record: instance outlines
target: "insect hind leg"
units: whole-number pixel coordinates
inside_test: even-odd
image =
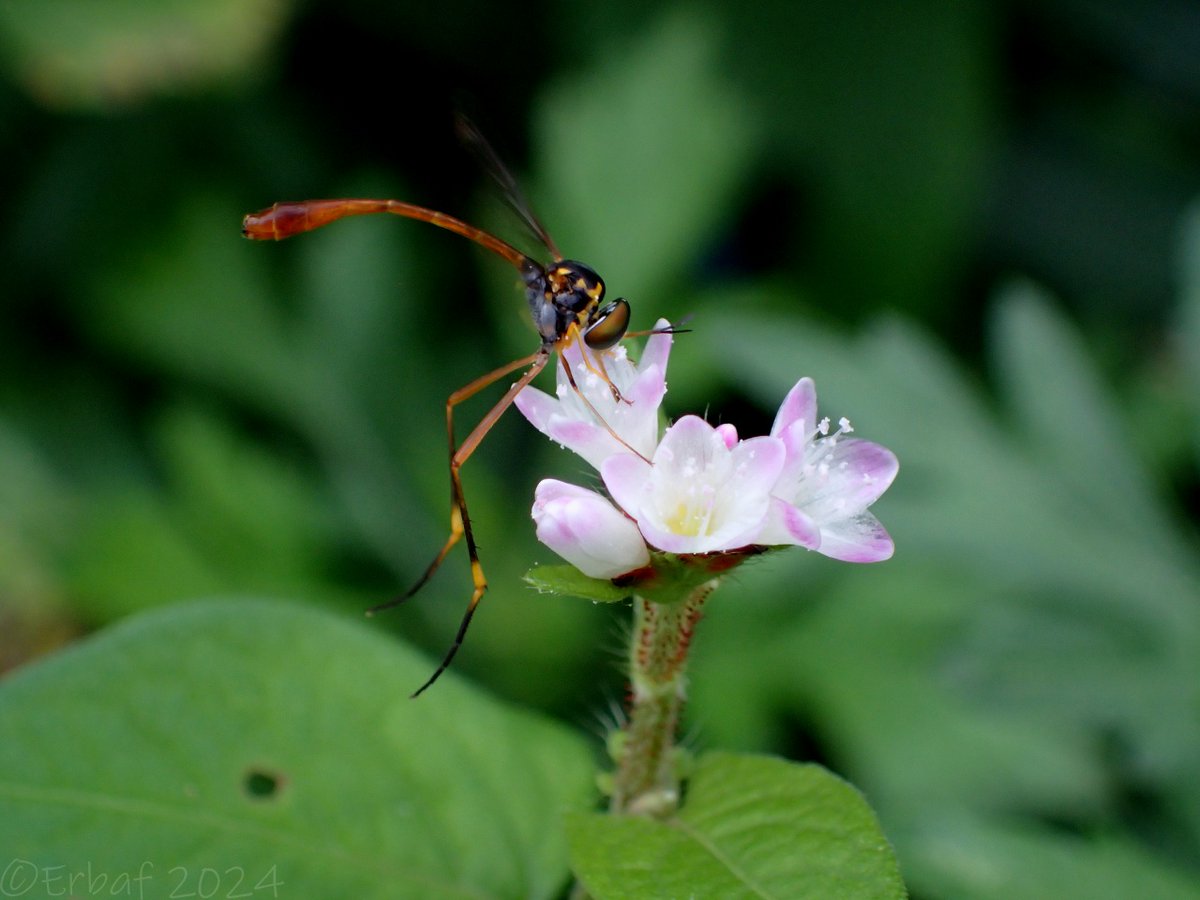
[[[474,613],[487,588],[487,582],[478,554],[460,474],[462,467],[523,388],[527,386],[546,365],[550,357],[551,347],[544,346],[535,353],[515,361],[478,378],[452,394],[447,400],[446,417],[450,455],[451,499],[451,524],[450,535],[437,555],[414,585],[402,595],[368,610],[369,614],[400,604],[418,592],[430,579],[456,544],[465,537],[469,556],[473,585],[473,592],[453,642],[431,677],[410,696],[415,698],[433,684],[450,665],[462,644]],[[530,367],[506,392],[459,445],[455,441],[453,419],[454,408],[509,373],[526,366]]]
[[[461,537],[465,537],[468,549],[473,587],[473,592],[452,644],[433,673],[409,698],[416,698],[428,688],[448,669],[462,644],[475,611],[488,586],[485,574],[479,559],[459,475],[462,462],[452,463],[451,471],[454,506],[452,513],[452,531],[450,537],[430,568],[435,570],[445,556]],[[431,572],[427,572],[417,586],[409,592],[409,596],[425,582]]]

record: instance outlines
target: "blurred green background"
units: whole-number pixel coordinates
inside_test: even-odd
[[[276,246],[243,241],[239,217],[277,200],[354,194],[392,196],[460,215],[532,250],[452,131],[453,112],[467,111],[508,161],[563,252],[591,263],[634,308],[635,328],[690,314],[693,333],[676,340],[666,408],[764,433],[783,394],[801,375],[815,376],[825,412],[898,452],[901,477],[875,509],[898,545],[894,561],[858,568],[794,550],[743,567],[715,597],[696,641],[690,729],[695,747],[757,749],[824,763],[862,788],[881,815],[915,897],[1200,897],[1200,560],[1196,542],[1200,409],[1200,6],[1179,0],[955,4],[916,2],[502,4],[448,0],[433,7],[375,0],[4,0],[0,23],[0,667],[11,668],[138,610],[203,597],[252,594],[332,607],[352,618],[411,583],[443,540],[447,521],[443,399],[473,377],[537,347],[510,268],[469,243],[414,221],[359,219]],[[600,733],[624,690],[616,661],[627,612],[533,593],[520,576],[553,555],[536,544],[527,512],[540,477],[595,478],[511,414],[464,470],[490,590],[455,669],[495,692]],[[439,655],[453,633],[471,586],[461,551],[412,604],[370,623]]]

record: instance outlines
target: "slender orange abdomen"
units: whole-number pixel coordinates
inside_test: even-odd
[[[259,240],[280,240],[315,229],[347,216],[383,212],[388,210],[389,201],[369,199],[332,199],[294,202],[279,202],[264,210],[244,216],[242,233],[247,237]]]
[[[242,232],[245,237],[257,240],[279,240],[319,228],[332,222],[350,216],[378,213],[388,213],[429,223],[467,238],[502,257],[522,271],[531,266],[538,267],[536,262],[504,241],[456,218],[443,213],[400,201],[387,199],[341,199],[278,202],[266,209],[244,216]]]

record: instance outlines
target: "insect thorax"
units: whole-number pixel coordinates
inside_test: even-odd
[[[577,323],[582,331],[590,323],[604,295],[605,285],[596,272],[584,264],[571,260],[563,260],[551,264],[545,268],[530,266],[524,270],[527,296],[534,323],[544,343],[555,343],[566,335],[571,323]]]

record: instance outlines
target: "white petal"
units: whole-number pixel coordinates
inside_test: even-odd
[[[529,386],[516,397],[516,406],[536,428],[598,468],[609,455],[633,451],[648,458],[653,453],[658,437],[658,410],[666,391],[665,369],[670,347],[670,335],[653,335],[648,346],[648,358],[638,368],[629,360],[622,345],[597,353],[578,341],[564,349],[556,366],[557,396],[552,397]],[[623,399],[615,401],[609,381],[616,386]],[[571,386],[568,368],[576,385]],[[610,381],[599,374],[602,369]]]
[[[732,450],[726,445],[725,434],[698,417],[690,416],[678,420],[667,432],[654,455],[651,468],[635,458],[616,457],[606,462],[603,471],[610,492],[637,520],[643,534],[653,546],[672,553],[699,553],[734,549],[750,544],[761,529],[770,504],[769,490],[775,482],[784,459],[784,446],[776,438],[762,437],[736,444]]]
[[[546,434],[549,420],[558,409],[559,401],[537,388],[528,386],[519,392],[514,400],[514,404],[524,417],[538,430]]]
[[[810,432],[816,425],[817,399],[814,380],[805,376],[787,394],[777,414],[770,432],[771,436],[778,437],[782,431],[797,422],[805,422]]]
[[[789,473],[775,486],[775,495],[797,506],[821,523],[851,518],[871,505],[891,484],[898,470],[898,461],[891,451],[877,444],[853,438],[818,440],[808,449],[802,471],[797,472],[789,466]]]
[[[670,353],[673,342],[673,335],[662,330],[671,327],[668,320],[660,318],[654,326],[655,332],[648,337],[638,367],[642,372],[653,365],[658,367],[662,373],[666,372]]]
[[[773,497],[762,528],[754,538],[753,543],[767,545],[798,545],[811,550],[819,547],[822,540],[821,530],[811,517],[795,507],[777,498]]]
[[[651,471],[651,466],[641,459],[630,454],[614,454],[605,460],[600,467],[601,476],[608,491],[615,501],[630,515],[636,519]]]
[[[731,488],[739,493],[767,495],[777,480],[785,460],[785,449],[783,443],[777,438],[763,436],[740,441],[734,446],[730,455],[734,470],[731,477]]]
[[[816,551],[832,558],[849,562],[875,562],[889,559],[894,553],[894,543],[880,522],[870,512],[862,512],[856,517],[821,526],[821,544]]]
[[[620,512],[604,497],[592,491],[573,485],[548,479],[538,484],[532,513],[537,526],[537,538],[589,577],[609,579],[643,566],[650,562],[647,548],[635,523]]]

